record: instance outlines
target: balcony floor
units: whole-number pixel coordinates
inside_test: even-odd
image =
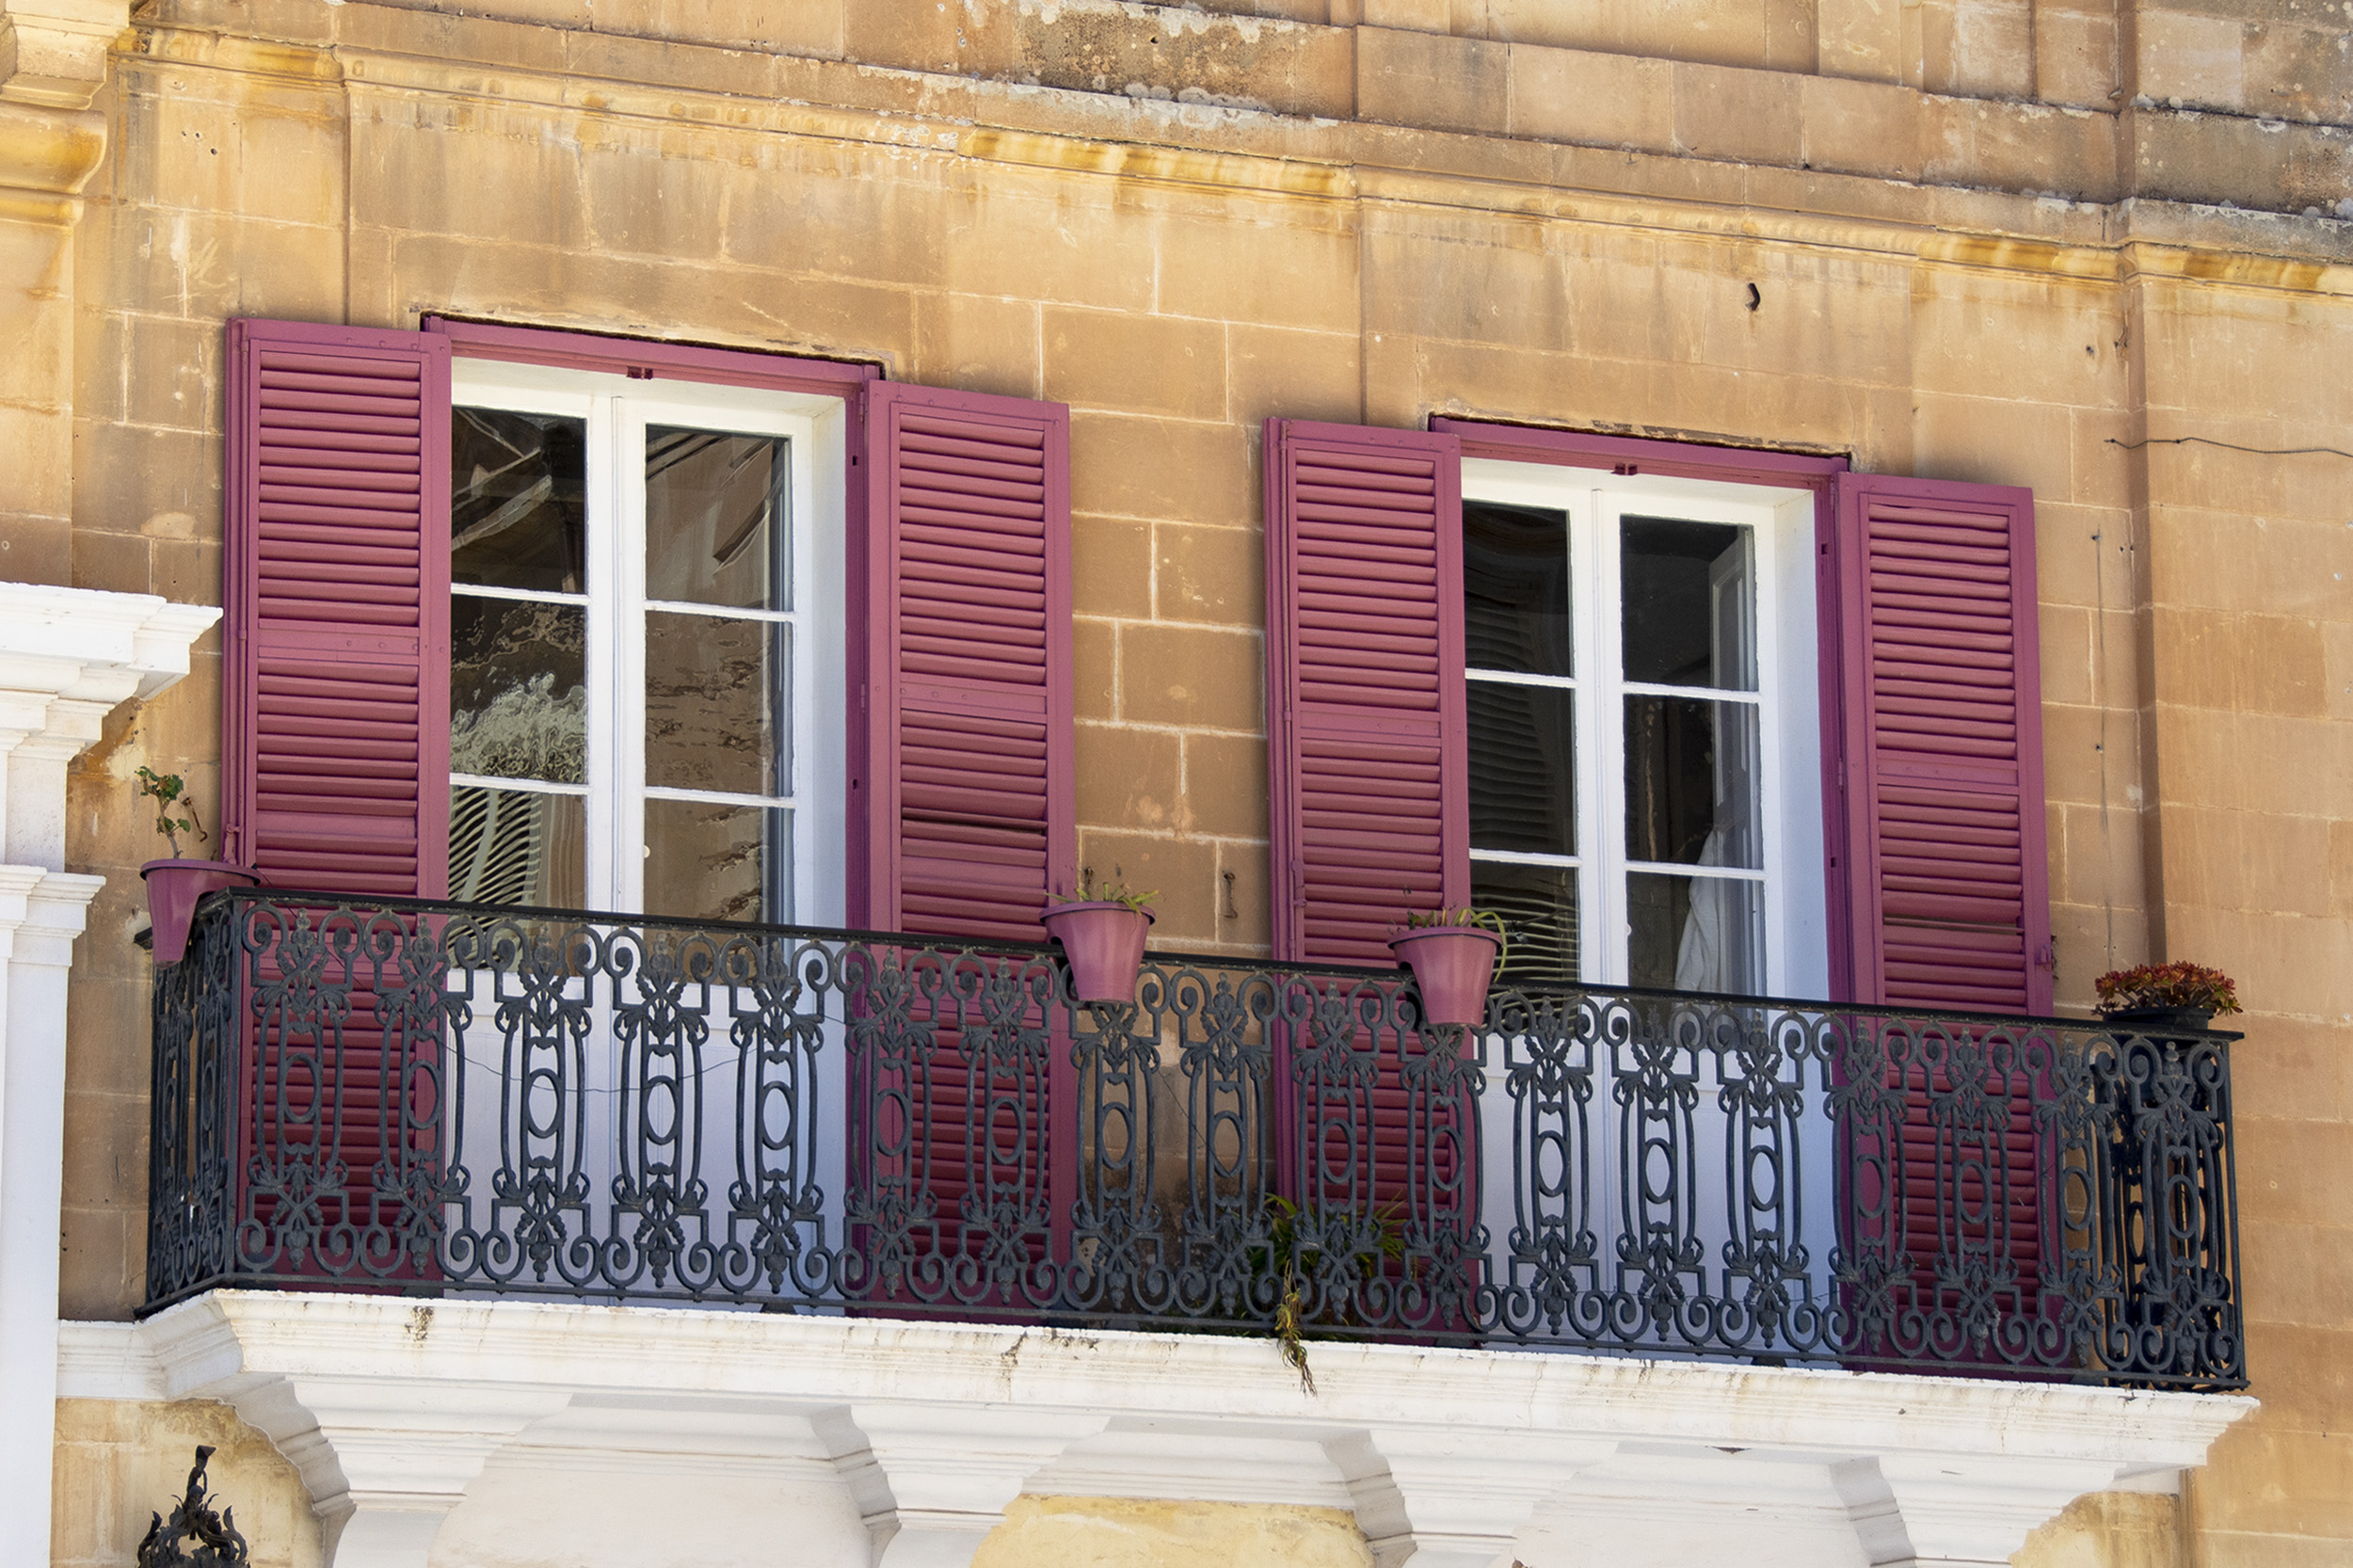
[[[963,1564],[1019,1494],[1320,1506],[1352,1511],[1382,1567],[1473,1568],[1514,1559],[1531,1568],[1740,1561],[1861,1568],[1895,1563],[2004,1564],[2033,1528],[2092,1491],[2169,1489],[2254,1401],[2243,1396],[2118,1390],[2065,1384],[1311,1340],[1312,1394],[1263,1336],[1082,1331],[682,1308],[216,1289],[134,1324],[67,1324],[61,1358],[61,1397],[228,1400],[298,1466],[344,1568],[504,1568],[520,1538],[547,1560],[635,1568],[771,1561],[783,1540],[794,1563]]]

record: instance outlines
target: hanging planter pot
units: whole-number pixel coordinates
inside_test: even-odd
[[[1412,970],[1419,992],[1424,1017],[1430,1024],[1477,1026],[1485,1022],[1488,992],[1504,938],[1485,926],[1451,924],[1412,928],[1390,939],[1389,947]]]
[[[150,907],[153,962],[160,967],[174,964],[184,956],[196,906],[204,895],[229,887],[260,885],[256,874],[223,861],[190,858],[167,858],[146,863],[141,869]]]
[[[1045,910],[1041,920],[1047,930],[1062,946],[1069,968],[1074,997],[1080,1002],[1131,1002],[1152,917],[1150,910],[1122,901],[1089,901],[1059,904]]]

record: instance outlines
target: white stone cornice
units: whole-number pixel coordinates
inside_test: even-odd
[[[58,1388],[75,1398],[118,1400],[159,1401],[168,1398],[162,1365],[153,1348],[136,1322],[63,1321],[58,1326]]]
[[[13,964],[41,965],[59,969],[70,968],[73,940],[85,931],[88,905],[106,882],[103,876],[43,871],[24,897],[24,914],[16,928],[9,958]],[[31,871],[36,868],[9,867],[8,872]]]
[[[100,735],[106,715],[123,700],[151,698],[188,674],[192,641],[221,616],[218,608],[173,603],[152,595],[132,595],[0,582],[0,859],[62,871],[66,765]]]
[[[1312,1345],[1319,1395],[1304,1395],[1261,1338],[1101,1332],[509,1301],[417,1302],[376,1296],[218,1290],[150,1319],[142,1333],[176,1343],[190,1335],[238,1362],[295,1371],[368,1368],[379,1375],[510,1375],[519,1356],[539,1375],[586,1386],[682,1390],[841,1403],[904,1389],[928,1400],[1047,1405],[1166,1418],[1209,1417],[1284,1430],[1374,1420],[1586,1431],[1622,1440],[1855,1453],[1900,1450],[2094,1458],[2144,1468],[2195,1466],[2219,1432],[2257,1406],[2249,1397],[2108,1389],[2078,1384],[1740,1366],[1577,1354],[1530,1354],[1337,1342]],[[196,1392],[176,1348],[167,1356],[179,1395]]]
[[[104,78],[106,59],[113,41],[129,24],[130,0],[6,0],[0,7],[0,96],[15,102],[66,109],[87,109]]]
[[[129,673],[132,686],[119,696],[151,697],[189,672],[189,645],[221,617],[218,607],[171,602],[154,595],[125,594],[37,584],[0,583],[0,688],[43,691],[58,696],[97,699],[106,692],[81,685],[118,670]]]

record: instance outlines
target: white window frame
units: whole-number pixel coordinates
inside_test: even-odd
[[[1472,860],[1576,869],[1577,882],[1580,980],[1596,984],[1629,984],[1629,933],[1625,877],[1629,872],[1762,882],[1765,995],[1826,996],[1828,963],[1814,536],[1817,500],[1812,490],[1481,458],[1463,463],[1463,499],[1562,511],[1568,516],[1574,678],[1474,673],[1468,679],[1570,689],[1577,726],[1577,854],[1565,856],[1473,849]],[[1635,861],[1625,852],[1624,698],[1639,694],[1752,703],[1758,711],[1761,867],[1755,870]],[[1656,515],[1747,528],[1752,545],[1756,689],[1753,695],[1628,681],[1624,673],[1620,543],[1625,517]]]
[[[587,802],[583,890],[589,907],[636,912],[644,904],[644,802],[658,799],[789,808],[792,829],[792,924],[840,926],[845,917],[846,408],[837,397],[459,358],[452,363],[453,406],[580,419],[586,421],[586,593],[569,595],[453,585],[454,595],[579,603],[585,607],[586,785],[549,785],[452,774],[450,783],[580,796]],[[787,440],[792,608],[771,613],[645,600],[645,433],[648,425],[669,425]],[[645,783],[644,616],[648,610],[785,623],[792,629],[788,764],[775,797],[648,786]]]

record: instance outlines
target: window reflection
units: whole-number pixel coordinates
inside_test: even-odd
[[[449,834],[449,896],[456,901],[538,907],[577,908],[584,904],[583,868],[585,831],[584,797],[460,785],[452,789]]]
[[[1562,511],[1466,500],[1464,506],[1464,554],[1466,664],[1470,668],[1564,677],[1573,675],[1567,515]]]
[[[585,592],[585,422],[582,419],[473,408],[456,408],[452,421],[452,584],[546,592]]]
[[[1758,827],[1757,712],[1751,704],[1631,694],[1625,699],[1625,844],[1630,860],[1760,869],[1762,846]]]
[[[1574,692],[1570,689],[1474,680],[1468,686],[1469,800],[1468,810],[1470,843],[1474,849],[1568,855],[1576,852],[1576,792]]]
[[[1623,520],[1621,546],[1624,674],[1629,682],[1693,686],[1745,692],[1756,690],[1756,676],[1751,610],[1753,592],[1749,530],[1737,526],[1657,518],[1627,518]]]
[[[1578,981],[1580,957],[1577,873],[1573,868],[1475,861],[1472,866],[1472,902],[1475,906],[1500,914],[1505,921],[1510,945],[1500,975],[1502,981],[1569,984]]]
[[[781,439],[657,426],[647,430],[646,474],[647,597],[649,600],[702,604],[727,608],[779,610],[790,608],[789,552],[782,548],[787,477],[786,442]]]
[[[1742,879],[1633,872],[1628,874],[1629,982],[1639,987],[1753,995],[1762,992],[1764,972],[1760,883]]]
[[[453,595],[451,609],[451,771],[460,774],[576,784],[585,782],[585,609],[578,605]]]

